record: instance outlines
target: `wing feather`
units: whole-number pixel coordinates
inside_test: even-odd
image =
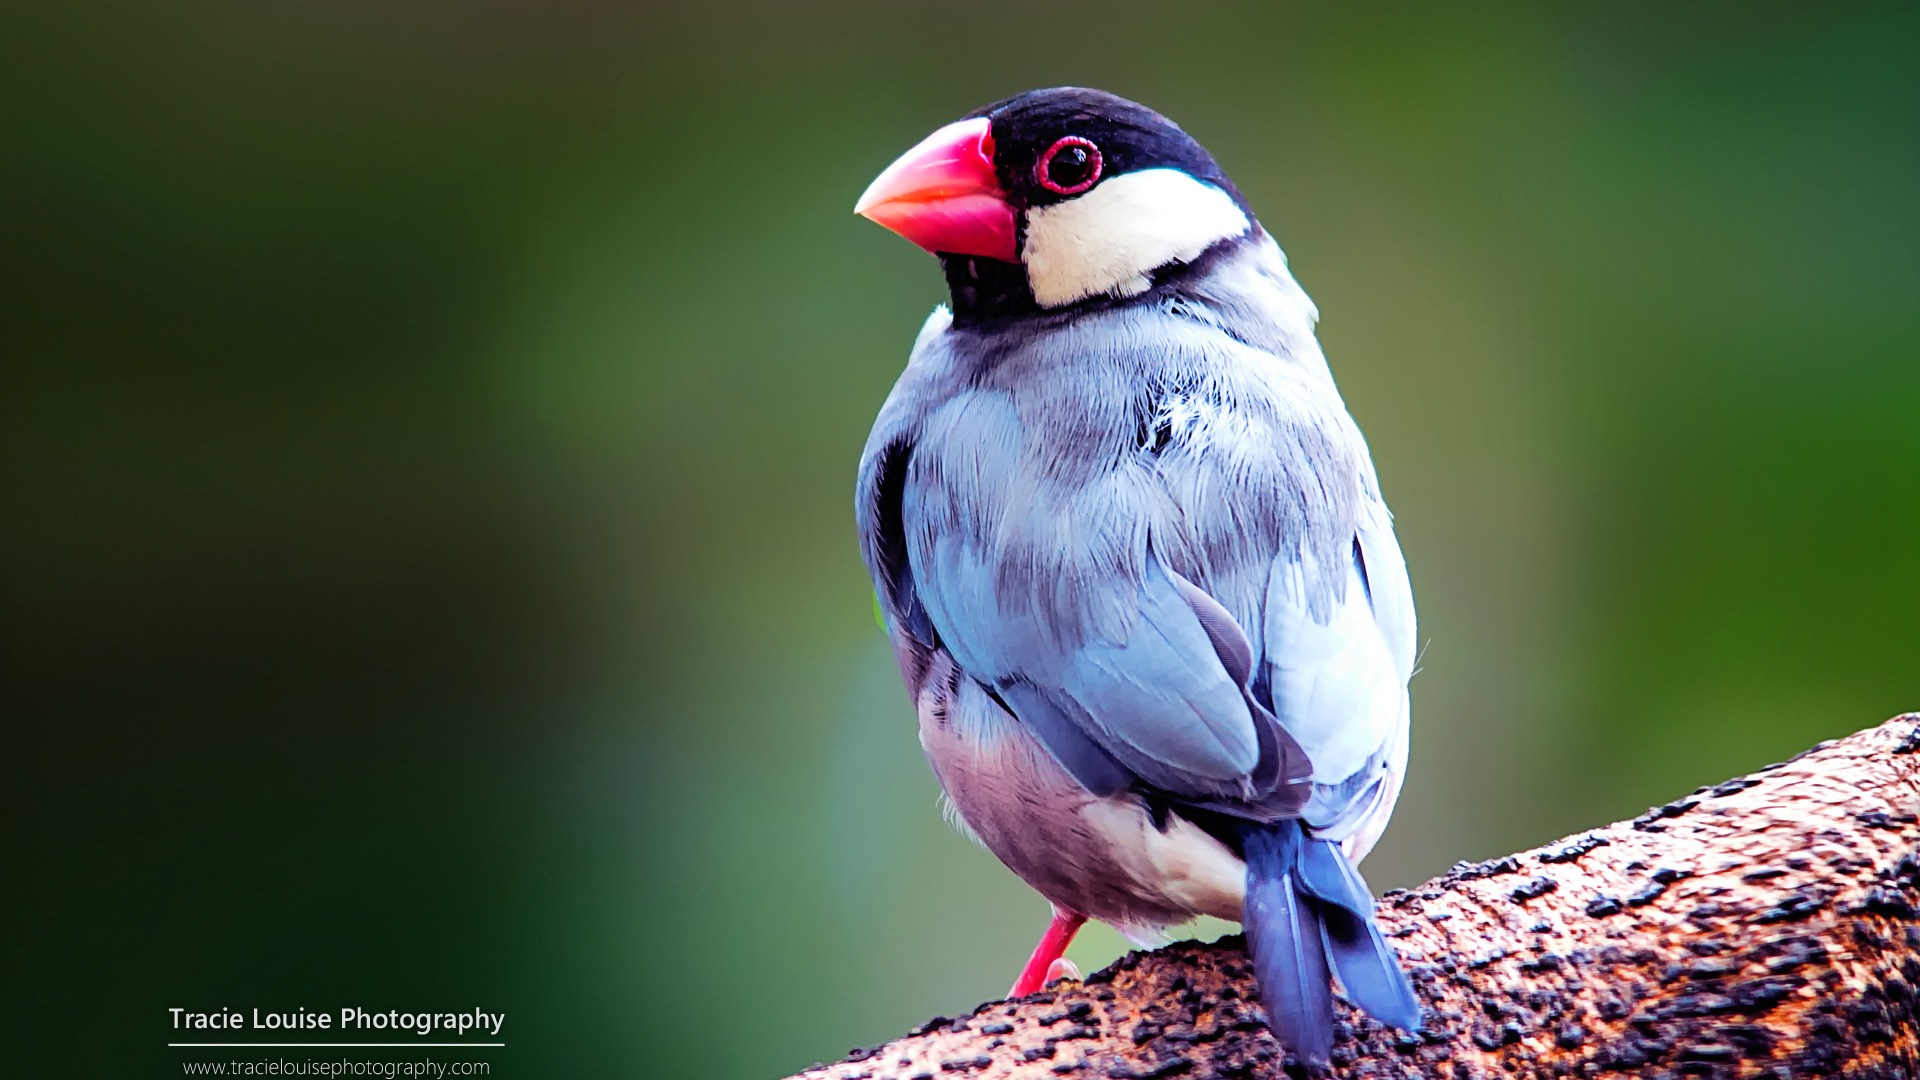
[[[1274,366],[1274,358],[1216,334],[1155,322],[1151,334],[1172,333],[1165,356],[1139,352],[1150,314],[1133,312],[1111,330],[1076,323],[1073,361],[1032,344],[1029,371],[1008,353],[955,360],[967,337],[934,331],[889,400],[863,459],[860,521],[869,563],[902,653],[944,649],[966,674],[992,689],[1086,787],[1104,793],[1139,783],[1201,806],[1266,820],[1303,814],[1319,835],[1351,835],[1398,789],[1390,773],[1404,757],[1406,683],[1413,659],[1413,608],[1404,565],[1359,440],[1322,371]],[[1131,435],[1142,418],[1166,418],[1166,437],[1144,448]],[[1125,368],[1145,358],[1161,365],[1159,375]]]

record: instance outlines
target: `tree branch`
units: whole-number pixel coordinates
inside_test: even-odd
[[[1427,1028],[1418,1036],[1388,1030],[1341,1003],[1333,1058],[1335,1076],[1467,1080],[1601,1076],[1742,1078],[1837,1077],[1880,1080],[1920,1079],[1920,825],[1920,714],[1910,714],[1619,823],[1490,863],[1464,864],[1416,889],[1390,892],[1380,904],[1380,923],[1400,951],[1426,1006]],[[900,1039],[801,1074],[807,1080],[925,1080],[1305,1076],[1266,1031],[1240,937],[1128,955],[1081,983],[1065,982],[1019,1001],[989,1003],[958,1019],[936,1018]]]

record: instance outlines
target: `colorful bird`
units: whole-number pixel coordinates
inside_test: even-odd
[[[1350,1001],[1386,1024],[1417,1030],[1420,1007],[1396,956],[1374,924],[1372,896],[1355,868],[1386,828],[1407,761],[1415,618],[1408,576],[1364,439],[1345,408],[1314,335],[1317,312],[1239,192],[1201,145],[1159,113],[1099,90],[1060,88],[1022,93],[941,128],[885,169],[855,209],[939,257],[952,300],[929,317],[865,447],[858,476],[857,525],[891,642],[917,710],[921,743],[959,821],[1052,905],[1055,917],[1011,992],[1038,990],[1086,918],[1105,920],[1139,941],[1201,913],[1243,923],[1272,1031],[1304,1063],[1325,1063],[1332,1047],[1334,977]]]

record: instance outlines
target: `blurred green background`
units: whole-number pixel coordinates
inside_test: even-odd
[[[1901,6],[954,5],[323,2],[81,3],[10,4],[0,22],[0,328],[4,576],[6,1055],[31,1075],[178,1075],[166,1007],[504,1009],[500,1076],[776,1076],[1003,992],[1046,917],[1044,903],[942,823],[854,546],[850,489],[863,435],[941,285],[932,260],[849,212],[865,182],[923,133],[977,105],[1038,84],[1092,83],[1156,105],[1209,145],[1259,210],[1323,312],[1323,341],[1396,509],[1422,616],[1414,766],[1396,822],[1367,871],[1380,889],[1624,815],[1920,704],[1920,8]],[[1075,947],[1089,969],[1122,948],[1104,931]]]

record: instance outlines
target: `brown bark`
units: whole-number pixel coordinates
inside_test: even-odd
[[[1833,1077],[1920,1080],[1920,719],[1911,713],[1743,778],[1700,791],[1634,819],[1492,862],[1462,865],[1417,889],[1391,892],[1380,902],[1380,924],[1402,953],[1425,1004],[1428,1024],[1421,1035],[1398,1034],[1339,1004],[1334,1076],[1431,1078],[1562,1077]],[[991,1002],[958,1019],[936,1018],[905,1037],[801,1074],[807,1080],[944,1080],[1305,1076],[1264,1028],[1241,939],[1130,954],[1081,983],[1062,982],[1017,1002]]]

